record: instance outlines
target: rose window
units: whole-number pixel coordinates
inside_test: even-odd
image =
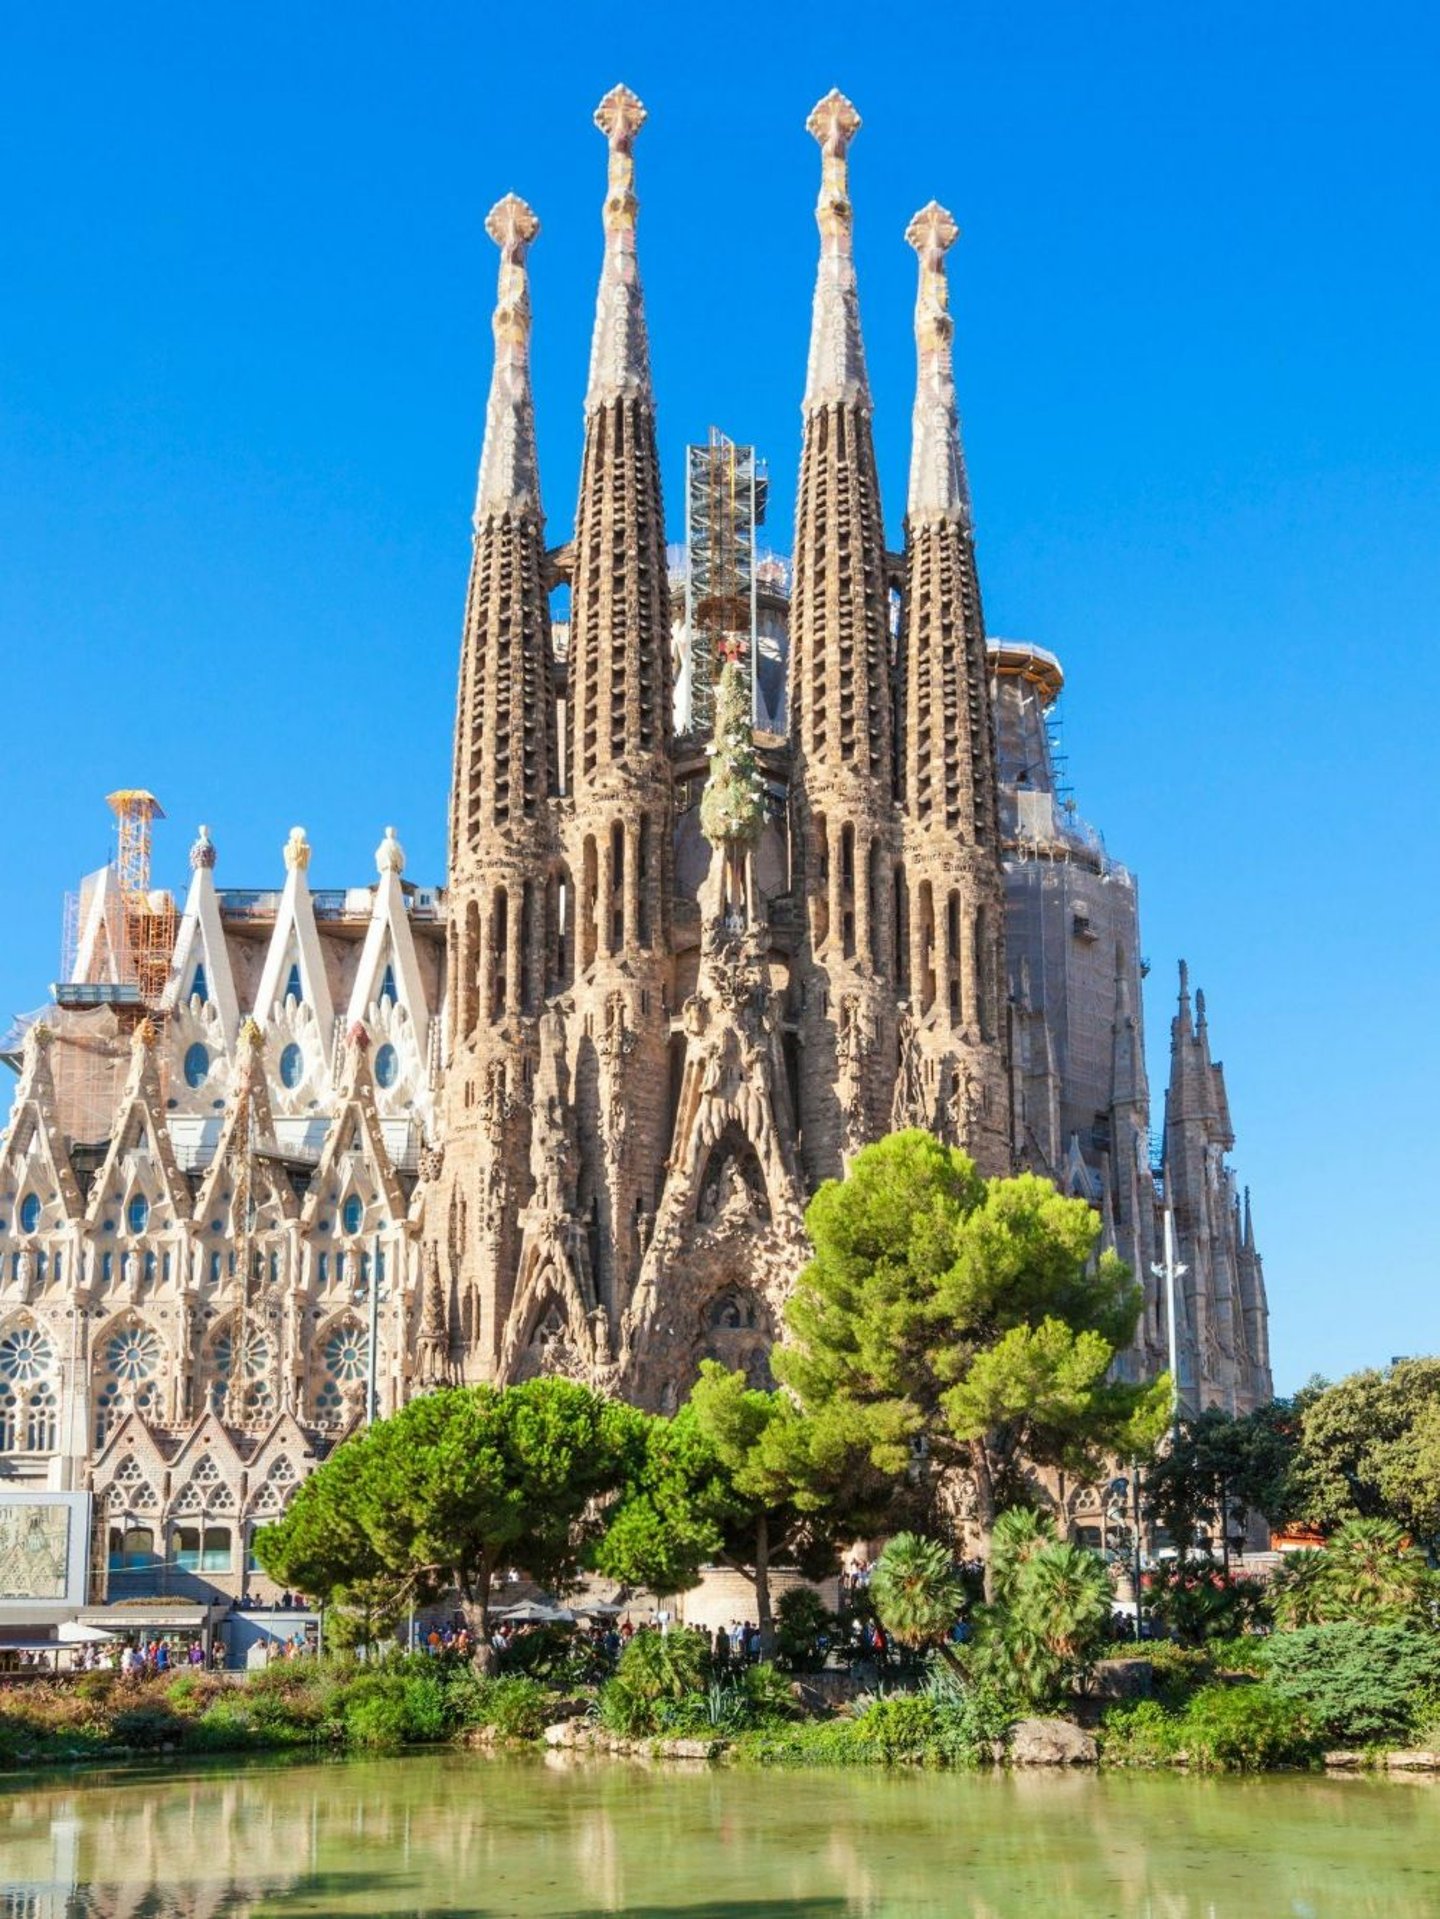
[[[49,1338],[36,1327],[21,1327],[13,1330],[0,1340],[0,1379],[15,1384],[33,1383],[49,1374],[54,1366],[54,1348]]]
[[[161,1357],[161,1346],[157,1335],[147,1327],[131,1327],[118,1332],[111,1337],[106,1346],[106,1370],[114,1377],[132,1385],[154,1376],[159,1369]]]
[[[368,1372],[369,1350],[368,1336],[358,1327],[352,1326],[339,1329],[327,1341],[324,1351],[325,1370],[328,1378],[347,1383],[363,1380]]]

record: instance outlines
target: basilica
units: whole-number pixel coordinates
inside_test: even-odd
[[[956,399],[947,264],[956,223],[933,201],[905,229],[916,259],[916,381],[903,546],[887,547],[853,255],[848,165],[860,117],[837,91],[809,115],[820,158],[819,241],[793,549],[773,579],[765,648],[785,672],[761,699],[758,627],[733,594],[687,599],[667,545],[637,234],[635,150],[646,111],[619,86],[596,109],[608,167],[578,503],[569,539],[547,544],[531,391],[529,254],[540,224],[522,199],[502,198],[485,223],[500,256],[494,349],[460,651],[446,885],[415,885],[389,826],[368,883],[316,887],[306,832],[293,828],[271,890],[220,885],[223,832],[198,829],[183,902],[151,883],[152,794],[117,793],[118,857],[82,884],[53,1002],[17,1023],[5,1047],[19,1077],[0,1155],[0,1492],[89,1493],[95,1586],[155,1563],[223,1595],[261,1588],[249,1541],[347,1429],[439,1384],[567,1372],[661,1409],[675,1406],[708,1355],[764,1383],[787,1291],[804,1257],[807,1198],[869,1141],[916,1124],[963,1148],[988,1176],[1028,1167],[1089,1200],[1146,1291],[1128,1374],[1153,1376],[1175,1355],[1184,1403],[1247,1410],[1271,1397],[1264,1278],[1203,1000],[1181,971],[1162,1114],[1153,1112],[1146,1068],[1138,889],[1065,791],[1052,725],[1064,671],[1043,647],[986,636]]]

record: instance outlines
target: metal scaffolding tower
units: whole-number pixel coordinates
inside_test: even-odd
[[[756,530],[763,520],[769,484],[763,462],[758,461],[753,446],[738,446],[713,427],[705,444],[687,447],[685,605],[689,701],[681,718],[682,730],[708,737],[713,722],[715,686],[722,663],[732,656],[742,663],[754,708],[754,664],[757,624],[756,571]]]

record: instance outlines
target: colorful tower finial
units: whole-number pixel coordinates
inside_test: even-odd
[[[618,85],[605,96],[594,113],[595,124],[605,136],[609,147],[607,193],[603,209],[605,251],[598,294],[586,402],[587,411],[625,393],[651,398],[648,345],[636,248],[638,203],[634,190],[633,144],[647,117],[645,107],[629,89]]]
[[[853,256],[853,212],[848,185],[848,148],[862,122],[850,100],[834,89],[812,109],[805,125],[822,149],[822,181],[815,214],[822,242],[815,295],[805,397],[805,409],[836,402],[859,402],[869,412],[870,399],[858,310],[858,297]]]
[[[534,416],[529,367],[531,312],[526,254],[541,228],[537,217],[524,201],[511,193],[494,205],[486,219],[486,230],[501,252],[496,306],[493,319],[495,359],[489,396],[475,512],[476,528],[488,513],[525,512],[541,515]]]
[[[908,512],[912,524],[927,519],[955,519],[970,523],[970,502],[961,446],[952,357],[953,319],[950,312],[945,255],[960,233],[950,212],[933,200],[913,217],[904,236],[919,258],[919,281],[915,314],[917,387],[914,407]]]

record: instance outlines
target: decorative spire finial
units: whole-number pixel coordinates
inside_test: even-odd
[[[396,836],[395,827],[385,826],[382,842],[376,850],[376,864],[380,874],[394,873],[398,875],[403,872],[405,864],[404,851]]]
[[[283,854],[287,871],[304,873],[308,868],[312,850],[308,842],[304,827],[296,825],[292,827],[284,847]]]
[[[950,312],[944,256],[960,232],[950,213],[933,200],[913,216],[904,236],[919,258],[919,281],[915,314],[917,385],[912,421],[912,446],[908,506],[910,522],[950,519],[970,523],[970,503],[961,447],[952,358],[953,319]]]
[[[859,320],[853,252],[853,211],[848,188],[848,147],[863,122],[850,100],[834,89],[814,107],[805,125],[822,149],[822,181],[815,214],[821,237],[821,252],[814,303],[805,399],[806,408],[838,402],[854,402],[870,410],[870,397]]]
[[[208,826],[202,823],[198,829],[197,837],[190,850],[189,861],[192,870],[213,869],[216,863],[217,850],[211,840]]]
[[[524,200],[511,194],[496,203],[485,220],[486,231],[501,252],[496,305],[493,320],[495,351],[475,509],[476,528],[488,511],[540,511],[538,464],[529,370],[531,313],[526,253],[541,229],[538,219]]]
[[[599,288],[586,401],[587,410],[628,393],[650,398],[649,354],[636,249],[637,200],[634,190],[633,142],[648,116],[640,100],[623,84],[608,92],[595,111],[594,123],[605,136],[609,147],[607,193],[603,210],[605,251]]]
[[[257,1054],[264,1048],[264,1037],[263,1030],[253,1016],[245,1018],[238,1035],[239,1050],[243,1053]]]

